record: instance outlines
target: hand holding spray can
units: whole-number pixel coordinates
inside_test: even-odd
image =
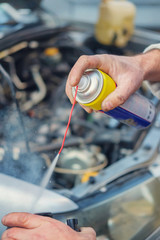
[[[123,104],[117,107],[112,110],[106,112],[101,109],[101,105],[103,101],[111,92],[115,90],[116,85],[112,78],[108,75],[100,70],[94,69],[88,69],[81,78],[78,87],[76,101],[85,106],[89,107],[94,110],[98,110],[118,120],[119,121],[131,126],[141,129],[147,127],[151,124],[154,119],[155,115],[155,108],[153,104],[147,99],[143,96],[138,93],[137,92],[130,96],[128,100]],[[75,93],[75,87],[73,87],[72,90],[73,96]]]

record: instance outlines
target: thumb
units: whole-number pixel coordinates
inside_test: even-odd
[[[96,233],[94,229],[90,227],[83,227],[81,228],[80,229],[81,233],[86,235],[90,235],[94,237],[92,238],[90,238],[94,240],[95,238],[96,240]]]
[[[111,110],[124,103],[134,91],[126,87],[125,88],[121,86],[118,87],[110,94],[106,97],[102,103],[102,110],[107,111]]]
[[[2,224],[9,227],[19,227],[31,229],[39,227],[43,222],[43,220],[41,216],[36,215],[28,213],[22,212],[24,213],[16,212],[18,213],[14,212],[16,213],[10,213],[6,215],[2,218]]]

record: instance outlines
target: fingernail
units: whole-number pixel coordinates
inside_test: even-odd
[[[113,104],[111,102],[107,101],[105,102],[103,102],[102,105],[102,109],[106,111],[108,111],[112,109],[113,109]]]
[[[5,223],[5,216],[4,216],[1,221],[4,225]]]

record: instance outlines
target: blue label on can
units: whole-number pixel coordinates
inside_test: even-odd
[[[120,107],[118,107],[114,109],[106,112],[102,110],[99,111],[102,112],[118,120],[119,121],[123,122],[128,125],[131,126],[138,128],[144,128],[150,125],[152,123],[148,121],[147,120],[140,117],[131,112],[128,111]]]

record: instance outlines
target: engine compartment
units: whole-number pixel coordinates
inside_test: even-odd
[[[45,171],[49,166],[57,151],[60,147],[65,130],[71,106],[71,105],[65,93],[65,85],[68,74],[76,59],[83,54],[103,52],[104,53],[112,52],[99,44],[92,38],[87,37],[80,47],[71,36],[81,33],[69,31],[58,35],[47,40],[32,40],[28,42],[23,42],[11,47],[8,51],[17,47],[24,45],[23,48],[2,58],[1,61],[3,66],[9,74],[15,89],[15,96],[18,101],[21,115],[23,120],[22,124],[15,106],[15,100],[6,81],[1,76],[1,112],[0,116],[1,120],[1,159],[0,163],[2,172],[18,178],[38,184]],[[142,141],[146,131],[140,131],[129,127],[111,118],[104,116],[99,113],[88,114],[77,104],[75,108],[65,145],[67,147],[63,152],[57,167],[55,170],[56,173],[54,178],[56,186],[50,185],[51,188],[71,188],[85,177],[85,169],[94,168],[98,167],[98,171],[102,168],[112,164],[135,150],[137,146],[137,140]],[[72,174],[72,178],[67,176],[68,174]],[[113,50],[118,53],[119,49]],[[69,169],[66,173],[64,169]],[[123,54],[126,54],[124,49]],[[84,170],[82,175],[81,170]]]

